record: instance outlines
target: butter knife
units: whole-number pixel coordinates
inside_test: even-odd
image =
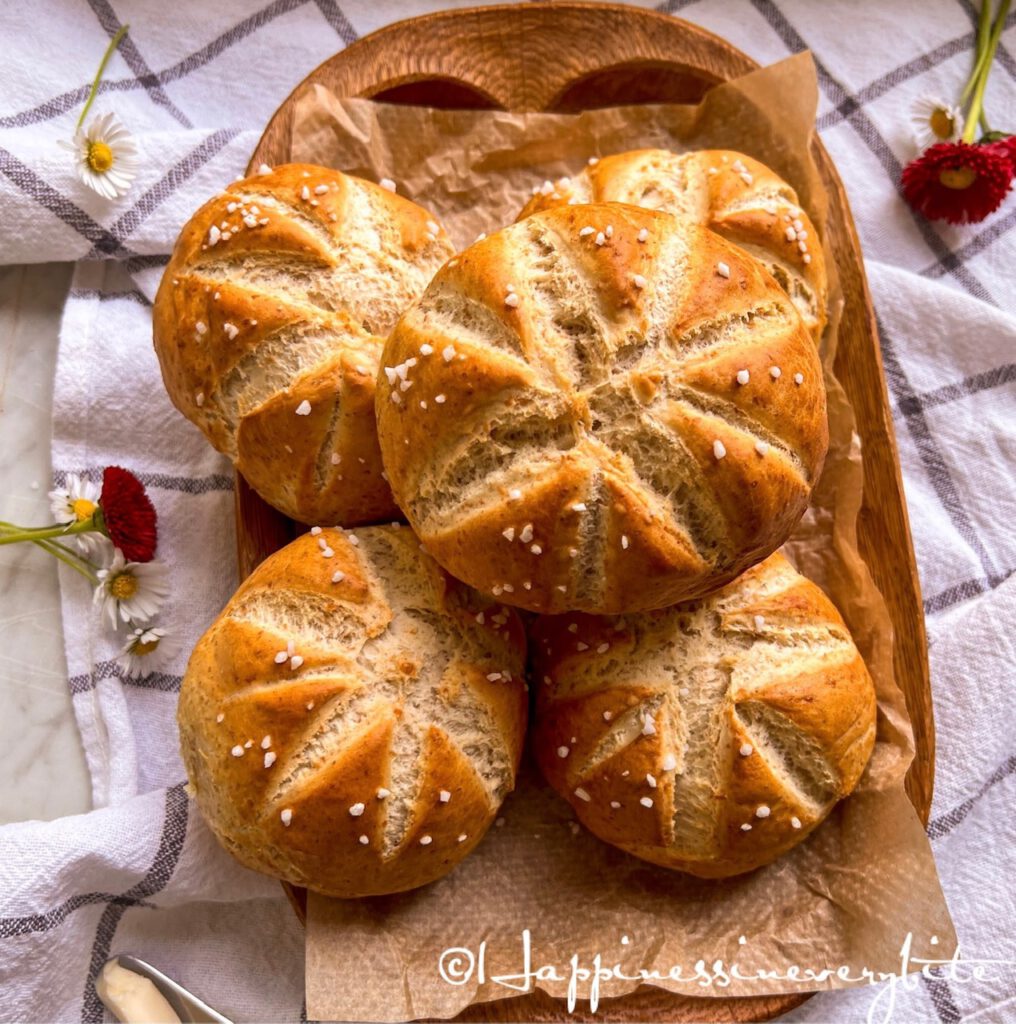
[[[103,1003],[120,1020],[129,1024],[139,1020],[151,1019],[144,1009],[145,989],[150,993],[151,989],[144,985],[126,985],[128,989],[139,988],[142,1003],[132,1002],[130,998],[116,998],[114,988],[124,988],[123,982],[130,982],[121,972],[125,971],[148,980],[182,1024],[233,1024],[230,1020],[206,1004],[176,982],[146,962],[134,956],[121,954],[107,961],[96,983],[96,990]]]

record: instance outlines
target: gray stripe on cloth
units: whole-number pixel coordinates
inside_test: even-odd
[[[117,679],[123,684],[138,688],[166,692],[179,692],[182,681],[182,676],[158,672],[154,672],[140,677],[129,676],[124,668],[115,661],[106,660],[95,664],[89,673],[83,673],[69,677],[68,682],[70,693],[74,696],[93,691],[99,682],[108,679]]]
[[[192,123],[187,117],[170,99],[136,46],[128,31],[119,43],[118,50],[125,62],[148,93],[153,102],[167,110],[180,124],[187,128],[193,128]],[[108,0],[88,0],[89,5],[102,27],[112,39],[123,25],[117,17]]]
[[[137,202],[109,227],[109,231],[117,238],[123,240],[130,236],[159,205],[172,195],[175,190],[217,154],[233,139],[239,134],[239,129],[219,129],[210,134],[193,150],[176,164],[157,182],[139,198]],[[93,259],[101,254],[93,249],[84,259]]]
[[[135,255],[110,232],[85,212],[56,190],[10,152],[0,146],[0,172],[6,176],[21,190],[93,244],[93,251],[109,256],[126,257]]]
[[[159,846],[151,866],[142,881],[120,894],[96,892],[74,895],[56,907],[44,912],[25,916],[0,919],[0,939],[52,930],[78,908],[105,902],[108,907],[117,907],[121,912],[131,906],[148,906],[146,899],[164,888],[176,866],[186,833],[188,811],[183,782],[166,791],[166,807]]]
[[[924,612],[928,615],[943,611],[963,601],[991,591],[1007,580],[1016,570],[1010,569],[989,576],[970,579],[954,585],[939,593],[923,601]]]
[[[264,8],[238,23],[204,47],[154,76],[161,85],[180,79],[208,63],[235,43],[276,18],[306,4],[310,0],[275,0]],[[80,103],[87,97],[91,87],[90,83],[54,97],[35,107],[15,114],[0,117],[0,128],[23,127],[58,116]],[[145,87],[138,78],[106,80],[101,83],[98,93],[129,91]]]
[[[1016,208],[1004,216],[999,215],[993,218],[990,226],[959,248],[949,253],[927,268],[919,272],[923,276],[934,279],[952,271],[953,267],[979,254],[1016,225]]]
[[[845,87],[833,76],[816,55],[812,52],[820,84],[832,102],[850,111],[844,117],[888,174],[897,192],[902,196],[901,186],[902,166],[895,156],[871,119]],[[752,6],[761,13],[773,30],[793,53],[808,49],[807,43],[771,0],[751,0]],[[950,249],[928,220],[914,210],[904,201],[905,206],[927,246],[939,261],[944,261],[950,253]],[[948,272],[973,296],[983,301],[998,305],[980,280],[962,263],[948,268]]]
[[[996,62],[1006,70],[1010,77],[1016,79],[1016,61],[1000,38],[995,57]],[[959,0],[959,4],[964,10],[974,26],[978,23],[979,8],[968,0]],[[1011,28],[1016,22],[1016,10],[1008,15],[1005,25],[1006,29]],[[1012,128],[1011,125],[1005,127]]]
[[[136,255],[126,260],[123,265],[124,268],[129,275],[151,268],[168,265],[170,258],[170,254],[154,254],[150,255]]]
[[[656,10],[661,13],[669,14],[673,14],[690,6],[700,1],[698,0],[665,0],[667,1],[656,6]]]
[[[1016,773],[1016,755],[1011,756],[991,774],[974,795],[941,816],[932,820],[927,829],[928,836],[932,839],[939,839],[950,833],[964,821],[978,801],[991,789]]]
[[[930,970],[928,974],[922,972],[921,979],[927,989],[939,1020],[944,1024],[958,1024],[962,1020],[962,1016],[954,1000],[948,983],[944,978],[936,976],[929,976]],[[940,968],[933,968],[932,971],[940,971]]]
[[[1008,363],[967,377],[958,382],[952,383],[927,392],[917,393],[900,401],[896,408],[905,416],[918,415],[922,411],[982,392],[1011,382],[1016,380],[1016,364]]]
[[[88,975],[85,984],[81,1020],[90,1024],[101,1024],[105,1019],[105,1010],[95,990],[95,980],[109,956],[119,922],[128,907],[161,891],[169,882],[177,866],[185,841],[188,823],[188,800],[184,791],[184,784],[180,783],[166,791],[165,812],[159,846],[150,868],[142,880],[122,895],[131,903],[108,903],[97,926]]]
[[[986,577],[995,576],[997,569],[959,497],[953,478],[932,434],[924,409],[917,407],[904,421],[913,439],[928,478],[955,529],[977,557]],[[896,353],[895,344],[880,318],[876,316],[877,326],[881,342],[884,370],[889,387],[900,406],[917,401],[917,394],[906,375]]]
[[[316,5],[330,25],[340,37],[347,46],[359,38],[357,32],[338,5],[334,0],[315,0]]]
[[[149,308],[153,303],[139,290],[135,289],[119,291],[102,291],[97,289],[71,288],[67,297],[78,300],[92,300],[102,302],[121,300],[127,300]]]
[[[227,492],[233,490],[234,482],[232,477],[224,474],[212,474],[202,477],[189,477],[173,476],[165,474],[131,470],[144,486],[158,489],[178,491],[189,494],[198,495],[214,492]],[[73,470],[53,470],[53,482],[55,487],[64,487],[69,473],[76,472],[78,476],[97,484],[101,484],[103,469],[95,467],[90,467],[85,469]]]
[[[972,47],[976,40],[976,34],[972,32],[953,39],[929,52],[921,55],[897,67],[876,79],[858,91],[852,99],[848,99],[817,119],[816,130],[823,131],[841,122],[856,108],[856,104],[866,104],[884,95],[900,84],[922,73],[935,67],[959,53]]]

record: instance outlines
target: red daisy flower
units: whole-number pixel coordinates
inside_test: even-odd
[[[116,466],[104,469],[102,489],[99,501],[105,531],[115,546],[121,550],[128,561],[147,562],[153,558],[157,547],[157,513],[142,484],[133,473]]]
[[[903,192],[908,202],[928,219],[944,219],[954,224],[979,222],[999,207],[1008,193],[1014,170],[1009,147],[999,144],[976,145],[963,142],[947,142],[934,145],[904,168],[902,176]]]

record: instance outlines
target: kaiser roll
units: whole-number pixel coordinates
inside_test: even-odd
[[[430,553],[455,576],[512,604],[544,613],[576,609],[599,613],[662,607],[715,589],[783,544],[806,505],[827,447],[825,392],[817,353],[793,305],[758,261],[716,235],[672,216],[621,204],[560,207],[525,219],[485,239],[446,264],[394,329],[385,347],[377,403],[380,442],[387,474],[398,501]]]
[[[263,562],[240,588],[194,649],[182,686],[179,714],[183,757],[200,810],[224,846],[246,866],[328,895],[351,898],[418,887],[447,873],[478,844],[514,783],[525,729],[524,632],[516,614],[452,580],[422,551],[410,530],[390,527],[370,527],[354,533],[328,529],[298,539]]]
[[[391,518],[398,514],[382,472],[374,418],[374,384],[383,337],[453,250],[444,232],[423,208],[379,186],[323,167],[292,164],[234,183],[203,206],[185,226],[166,270],[154,305],[154,340],[167,390],[178,409],[198,426],[218,450],[230,456],[249,483],[265,500],[296,520],[346,525]]]
[[[599,159],[573,178],[546,183],[522,211],[521,217],[564,203],[623,202],[672,213],[713,230],[760,260],[791,298],[816,341],[820,339],[826,321],[827,285],[823,251],[816,231],[792,187],[761,162],[734,151],[706,150],[677,154],[661,149],[646,149],[617,154]]]
[[[804,839],[856,785],[873,750],[877,704],[872,681],[843,621],[827,597],[777,553],[707,599],[653,612],[610,618],[570,615],[540,618],[532,633],[535,669],[541,675],[533,749],[546,779],[573,806],[580,821],[598,837],[650,862],[704,877],[726,877],[766,865]]]

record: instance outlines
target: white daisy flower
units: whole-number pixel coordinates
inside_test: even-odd
[[[922,96],[917,99],[911,107],[910,120],[915,143],[921,152],[939,142],[956,141],[962,135],[964,120],[960,107],[928,96]]]
[[[102,614],[106,616],[114,630],[118,624],[118,618],[125,622],[147,624],[160,609],[169,592],[165,566],[157,561],[143,563],[127,562],[121,550],[115,548],[112,560],[108,566],[98,571],[97,575],[99,582],[94,593],[94,603],[101,606]]]
[[[171,643],[166,641],[167,631],[161,628],[148,628],[139,626],[132,629],[117,659],[129,678],[138,678],[149,675],[165,662],[170,653]]]
[[[66,487],[52,490],[48,494],[52,514],[57,523],[71,525],[91,519],[97,510],[101,492],[99,486],[75,474],[68,474]],[[107,537],[99,531],[77,534],[73,539],[75,546],[83,555],[100,564],[110,561],[113,553],[111,543]]]
[[[57,523],[68,524],[85,521],[93,516],[97,508],[100,495],[100,487],[74,473],[68,474],[66,487],[54,489],[48,493],[52,515]]]
[[[127,192],[134,178],[139,162],[139,154],[135,143],[124,125],[111,113],[96,117],[87,129],[79,129],[71,142],[61,140],[60,145],[76,154],[75,168],[81,181],[100,195],[108,199],[115,199]]]

